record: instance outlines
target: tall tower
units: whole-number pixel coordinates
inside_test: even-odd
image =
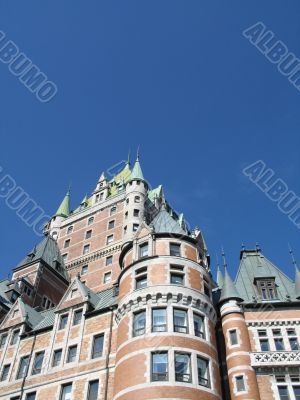
[[[126,190],[124,212],[124,224],[123,233],[124,243],[128,242],[135,236],[137,231],[139,230],[144,219],[145,213],[145,203],[148,189],[148,185],[144,178],[140,164],[139,157],[137,158],[128,181],[126,184]]]

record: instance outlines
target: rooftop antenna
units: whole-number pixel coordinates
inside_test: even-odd
[[[299,268],[298,267],[297,262],[295,258],[293,250],[290,244],[288,242],[289,252],[291,256],[293,266],[294,264],[295,269]]]
[[[222,245],[221,252],[222,250],[222,256],[223,264],[225,271],[227,268],[227,264],[226,257],[223,246]]]

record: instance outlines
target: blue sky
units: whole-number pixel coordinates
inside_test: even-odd
[[[232,275],[237,270],[241,244],[251,248],[259,242],[266,256],[292,276],[293,272],[286,244],[291,243],[300,262],[299,229],[241,172],[244,167],[260,159],[275,171],[277,177],[283,179],[291,190],[300,195],[299,166],[299,150],[300,94],[257,49],[243,37],[242,31],[260,20],[300,58],[299,33],[300,4],[297,0],[264,2],[177,0],[152,1],[130,0],[103,1],[53,0],[23,2],[0,2],[0,29],[59,87],[56,97],[48,103],[41,103],[9,71],[6,65],[0,63],[1,137],[0,164],[50,215],[54,212],[72,180],[72,206],[76,206],[86,192],[92,191],[100,173],[127,157],[129,147],[134,153],[139,144],[144,175],[154,187],[162,182],[169,200],[176,210],[183,211],[191,226],[198,225],[203,230],[215,268],[215,255],[224,246]],[[1,277],[6,277],[12,267],[24,256],[37,240],[35,234],[0,200]]]

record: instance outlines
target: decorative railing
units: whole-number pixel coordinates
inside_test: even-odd
[[[264,367],[268,366],[273,367],[273,366],[296,365],[300,366],[300,351],[275,351],[273,352],[259,352],[251,353],[251,365],[254,367]]]

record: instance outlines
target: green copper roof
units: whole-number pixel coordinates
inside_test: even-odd
[[[232,299],[240,300],[241,301],[243,300],[240,295],[235,286],[227,270],[227,268],[225,268],[225,270],[224,279],[219,302],[223,302]]]
[[[187,233],[183,230],[179,224],[168,212],[165,205],[162,205],[162,207],[158,214],[155,217],[151,223],[156,233],[173,233],[186,235]]]
[[[287,301],[287,295],[290,296],[291,300],[295,300],[295,285],[292,280],[288,277],[276,266],[270,261],[258,250],[244,250],[241,254],[241,259],[239,268],[235,282],[236,287],[243,298],[245,303],[251,303],[254,301],[261,302],[261,296],[259,296],[255,282],[258,278],[274,278],[276,287],[277,295],[276,301]]]
[[[132,170],[129,180],[131,181],[134,180],[144,180],[144,177],[141,168],[139,160],[139,158],[137,158],[137,159]]]
[[[153,189],[148,192],[148,196],[149,200],[153,203],[155,198],[158,197],[160,197],[162,193],[162,185],[159,185],[157,188]]]
[[[70,192],[68,191],[65,196],[57,211],[56,212],[55,216],[68,217],[70,213]]]
[[[220,268],[220,265],[218,265],[217,270],[217,284],[220,289],[223,287],[223,275]]]

